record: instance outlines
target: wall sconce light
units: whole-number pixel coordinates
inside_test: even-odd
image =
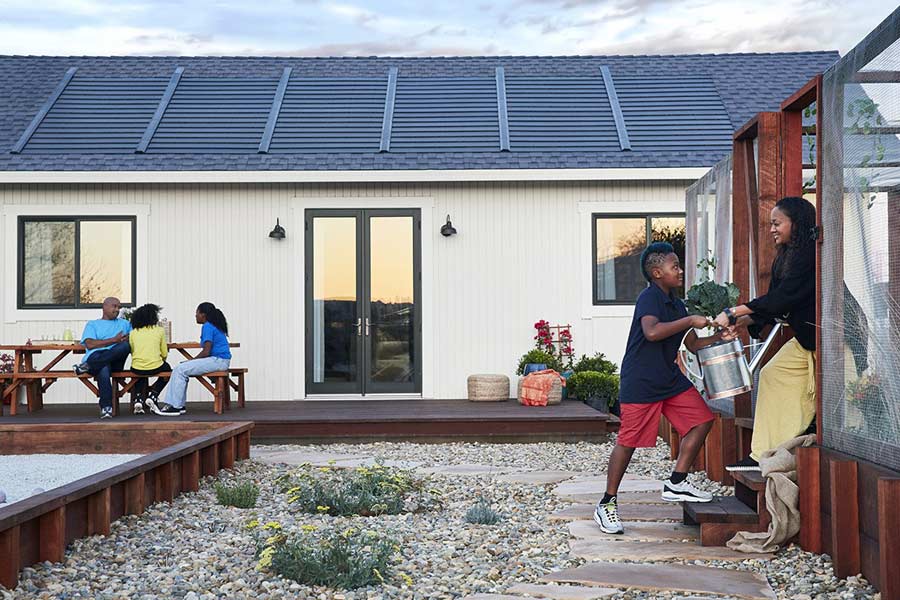
[[[457,230],[453,226],[449,214],[448,214],[446,218],[446,223],[441,227],[440,232],[443,236],[448,237],[456,234]]]
[[[280,220],[276,218],[276,225],[273,229],[269,234],[269,237],[274,239],[281,240],[286,237],[286,233],[284,228],[280,224]]]

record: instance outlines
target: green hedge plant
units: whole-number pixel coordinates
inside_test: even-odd
[[[545,351],[537,349],[532,349],[521,357],[516,371],[517,375],[524,375],[525,364],[545,364],[549,368],[561,373],[562,367],[557,357]]]
[[[591,371],[583,371],[573,375],[568,381],[569,392],[582,401],[593,405],[597,403],[610,408],[615,402],[618,396],[619,386],[619,376],[614,374]]]
[[[598,353],[592,356],[583,355],[574,366],[573,370],[576,373],[591,371],[609,374],[615,374],[618,369],[617,363],[607,360],[604,353]]]

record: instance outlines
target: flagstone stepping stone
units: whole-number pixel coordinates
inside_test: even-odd
[[[308,463],[314,466],[329,466],[332,461],[341,461],[366,458],[358,455],[328,453],[298,450],[282,450],[276,451],[258,450],[252,447],[251,452],[251,458],[270,464],[277,464],[282,463],[292,465],[299,465]]]
[[[668,541],[655,542],[635,541],[612,542],[580,539],[570,541],[570,554],[591,561],[616,560],[659,561],[679,559],[684,560],[697,560],[740,561],[752,559],[770,559],[771,555],[738,552],[725,547],[713,546],[701,546],[697,543],[680,543]]]
[[[442,475],[501,475],[507,473],[512,469],[478,464],[459,464],[457,465],[443,465],[431,467],[424,467],[417,469],[420,473]]]
[[[464,596],[461,600],[523,600],[522,596],[511,595],[505,594],[477,594],[477,595]]]
[[[509,593],[526,595],[530,597],[552,600],[597,600],[614,594],[618,594],[619,590],[611,588],[580,586],[570,586],[531,584],[519,584],[507,590]]]
[[[548,470],[546,471],[516,472],[503,475],[497,478],[498,481],[513,483],[536,484],[540,485],[558,483],[576,476],[577,472]]]
[[[602,496],[606,489],[606,474],[603,475],[573,479],[560,484],[553,490],[554,494],[563,497],[582,494],[598,494]],[[619,492],[635,492],[656,491],[662,493],[662,483],[658,480],[636,476],[630,476],[626,474],[619,487]]]
[[[669,565],[597,562],[543,576],[542,581],[562,583],[573,583],[606,587],[633,588],[649,591],[671,591],[706,594],[717,594],[729,597],[737,597],[755,600],[774,600],[776,596],[765,577],[756,573],[729,569],[686,565]]]
[[[620,505],[618,509],[619,517],[624,521],[657,521],[674,520],[681,521],[683,517],[683,510],[680,504],[668,503],[664,505],[651,504],[637,505]],[[566,508],[550,515],[549,520],[554,521],[593,520],[594,504],[578,504]]]
[[[624,534],[612,535],[603,533],[594,521],[577,520],[569,522],[568,527],[570,536],[579,539],[598,542],[631,542],[640,541],[663,542],[699,542],[699,527],[676,523],[654,522],[631,522],[626,524]]]
[[[618,503],[620,507],[625,504],[670,504],[661,498],[661,487],[652,491],[634,492],[621,492],[617,495]],[[563,499],[578,503],[590,503],[595,504],[601,500],[604,494],[603,492],[596,493],[567,495]]]

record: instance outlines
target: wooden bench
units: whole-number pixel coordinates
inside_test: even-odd
[[[217,371],[194,377],[214,396],[214,413],[221,414],[230,408],[230,393],[233,389],[237,395],[238,406],[243,409],[245,401],[244,380],[248,369],[244,368],[232,368],[227,371]],[[93,380],[95,376],[88,374],[79,375],[71,371],[41,371],[16,374],[16,379],[37,381],[40,386],[41,395],[54,383],[60,379],[77,379],[89,389],[95,396],[99,396],[99,390]],[[113,413],[118,415],[120,398],[131,391],[138,378],[147,376],[138,375],[129,371],[111,373],[111,383],[113,391]],[[170,377],[170,371],[148,377]],[[35,409],[41,407],[29,407],[29,412]],[[10,414],[16,414],[14,408]]]
[[[230,410],[230,399],[232,390],[236,391],[238,407],[243,408],[245,404],[245,394],[244,381],[248,368],[231,368],[226,371],[217,371],[194,377],[214,396],[214,413],[223,414],[225,410]],[[155,377],[170,378],[172,372],[164,372],[154,375],[139,375],[129,371],[113,372],[111,376],[113,387],[113,412],[118,415],[120,399],[126,394],[130,394],[132,405],[134,400],[133,387],[140,378],[151,378]]]

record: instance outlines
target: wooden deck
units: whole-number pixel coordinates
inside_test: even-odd
[[[188,414],[181,417],[161,417],[153,414],[131,415],[128,404],[122,403],[122,415],[112,419],[111,423],[145,423],[157,420],[208,421],[251,421],[255,424],[253,441],[333,441],[375,439],[415,439],[421,441],[435,441],[451,439],[476,439],[496,441],[547,441],[598,440],[608,432],[618,430],[618,419],[600,413],[581,402],[565,401],[558,405],[545,407],[525,407],[515,401],[474,403],[466,400],[417,400],[248,401],[244,410],[234,407],[223,415],[214,414],[212,403],[188,403]],[[39,412],[0,417],[0,425],[7,423],[80,423],[99,422],[97,405],[92,404],[47,404]]]

